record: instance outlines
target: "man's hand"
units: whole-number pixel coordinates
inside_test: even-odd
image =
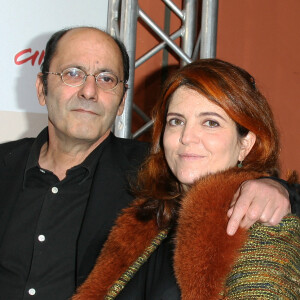
[[[279,223],[284,216],[291,212],[289,197],[287,190],[279,183],[271,179],[264,178],[264,179],[251,180],[243,182],[237,191],[234,196],[227,214],[230,219],[227,226],[227,235],[234,235],[239,226],[243,228],[248,228],[257,221],[258,221],[266,225],[275,225]]]

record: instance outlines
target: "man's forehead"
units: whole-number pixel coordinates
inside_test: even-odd
[[[114,48],[118,48],[118,46],[112,37],[106,33],[98,29],[94,28],[74,28],[67,32],[61,39],[58,43],[57,47],[61,46],[62,47],[66,45],[70,45],[74,43],[79,43],[79,47],[81,42],[87,42],[90,44],[94,44],[92,43],[99,42],[104,43],[103,46],[108,45]]]
[[[90,27],[80,27],[78,28],[74,28],[68,31],[64,36],[65,37],[70,36],[74,36],[83,34],[84,35],[88,33],[92,33],[103,37],[110,38],[112,39],[109,34],[99,29]]]
[[[65,64],[79,64],[80,66],[81,61],[87,61],[91,58],[93,59],[93,63],[100,63],[99,67],[118,69],[122,70],[122,57],[121,52],[117,44],[111,36],[100,30],[92,28],[77,28],[71,30],[64,35],[58,43],[57,46],[56,52],[53,57],[53,61]],[[80,61],[76,60],[80,59]]]

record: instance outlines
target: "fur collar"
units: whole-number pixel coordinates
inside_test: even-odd
[[[261,177],[266,174],[248,172],[234,168],[230,170],[206,177],[198,181],[182,200],[182,206],[180,210],[175,240],[174,267],[176,278],[181,290],[182,299],[186,300],[197,299],[219,299],[218,295],[223,289],[224,280],[247,237],[246,231],[240,229],[232,238],[226,234],[226,230],[228,219],[226,215],[230,202],[241,183],[247,180]],[[135,218],[136,207],[132,206],[124,210],[122,215],[118,218],[107,241],[104,246],[93,270],[87,279],[78,290],[72,300],[82,300],[103,299],[108,289],[145,249],[159,232],[154,219],[148,222],[141,222]],[[138,204],[143,200],[136,200],[134,205]]]

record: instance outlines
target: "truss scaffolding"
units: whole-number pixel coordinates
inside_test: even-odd
[[[170,49],[177,54],[180,59],[182,66],[199,58],[214,58],[216,54],[217,21],[218,7],[218,0],[202,0],[202,16],[197,16],[199,0],[183,0],[183,9],[179,9],[172,0],[161,0],[165,6],[181,20],[181,26],[177,31],[170,35],[160,28],[138,5],[138,0],[109,0],[107,26],[107,30],[110,34],[119,38],[126,45],[130,60],[130,71],[128,83],[130,87],[134,87],[134,81],[135,69],[147,61],[158,52],[164,49]],[[133,101],[133,89],[128,89],[126,102],[123,114],[116,118],[114,126],[114,134],[119,137],[128,138],[137,138],[152,126],[152,121]],[[160,38],[161,42],[157,46],[151,49],[136,61],[137,22],[141,19],[151,30],[153,35]],[[131,130],[132,114],[133,109],[146,123],[133,134]],[[181,37],[181,48],[173,41]],[[201,18],[201,26],[198,34],[197,34],[198,19]]]

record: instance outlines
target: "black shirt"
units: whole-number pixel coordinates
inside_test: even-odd
[[[40,168],[38,163],[39,155],[42,146],[48,139],[47,128],[38,136],[31,149],[24,175],[23,188],[19,196],[3,240],[0,250],[0,299],[44,299],[68,299],[73,293],[75,289],[76,251],[76,244],[88,199],[94,173],[104,148],[108,141],[109,137],[102,143],[87,157],[83,163],[68,170],[65,178],[61,182],[53,172]]]

